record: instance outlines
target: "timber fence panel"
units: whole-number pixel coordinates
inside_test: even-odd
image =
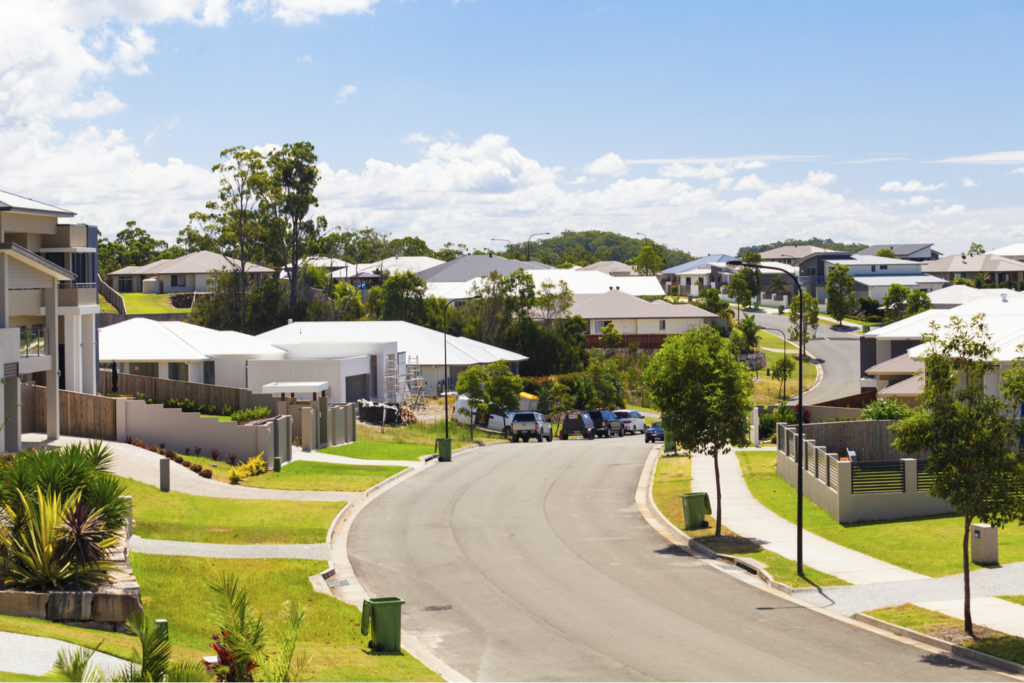
[[[140,394],[155,401],[163,403],[171,399],[189,399],[198,406],[210,405],[220,409],[227,405],[232,411],[259,406],[265,406],[270,409],[272,415],[277,414],[277,404],[273,397],[268,395],[254,394],[245,388],[206,384],[123,373],[118,373],[118,393],[134,396]],[[100,392],[105,393],[112,393],[112,373],[108,370],[100,370]]]
[[[60,405],[60,432],[64,434],[110,440],[116,440],[116,402],[114,398],[79,393],[61,390],[59,395]]]

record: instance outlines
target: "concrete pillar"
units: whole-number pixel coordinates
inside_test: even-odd
[[[754,447],[760,447],[759,428],[759,411],[756,405],[752,409],[750,421],[750,440]]]
[[[318,447],[323,447],[327,445],[329,440],[328,416],[328,405],[326,397],[318,397],[316,401],[318,412],[319,421],[318,428]]]
[[[20,378],[16,376],[3,380],[3,449],[9,452],[17,452],[21,450],[21,410],[19,405],[21,401],[21,393]]]
[[[314,446],[316,437],[315,432],[316,426],[316,422],[314,410],[310,407],[305,406],[300,408],[302,437],[302,449],[307,452],[314,450]]]
[[[836,521],[842,523],[845,521],[852,519],[854,497],[852,493],[852,462],[845,460],[841,460],[837,462],[838,468],[836,487],[839,502],[838,509],[838,514]]]
[[[902,461],[904,465],[904,493],[916,493],[918,489],[918,472],[917,468],[918,462],[915,458],[904,458]]]
[[[0,323],[0,327],[5,328],[9,327],[9,315],[8,298],[9,288],[8,265],[8,259],[5,253],[0,256],[0,293]]]
[[[95,315],[81,316],[81,328],[82,392],[94,396],[98,390],[98,359],[97,355]]]
[[[48,439],[57,439],[60,435],[59,394],[59,332],[57,311],[58,307],[58,284],[54,282],[51,288],[44,291],[46,318],[47,349],[51,360],[50,368],[46,374],[46,394],[47,408],[46,412],[47,434]]]
[[[166,457],[162,457],[159,462],[159,487],[161,491],[166,492],[170,491],[170,459]]]
[[[62,320],[64,333],[64,377],[65,389],[69,391],[82,392],[82,326],[81,316],[75,315],[64,315]]]

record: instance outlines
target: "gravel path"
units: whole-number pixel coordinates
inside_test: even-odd
[[[326,543],[312,544],[255,544],[251,545],[203,543],[148,539],[135,535],[130,540],[129,547],[131,551],[148,554],[230,559],[302,559],[328,561],[330,554],[330,548]]]
[[[0,632],[0,650],[3,654],[0,660],[0,669],[12,673],[42,676],[49,672],[61,650],[73,650],[78,647],[71,643],[54,639],[6,632]],[[121,659],[102,653],[95,653],[89,661],[101,669],[104,680],[110,680],[127,662]],[[103,632],[97,632],[96,638],[97,642],[103,639]]]

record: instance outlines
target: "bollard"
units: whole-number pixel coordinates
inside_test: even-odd
[[[280,456],[274,456],[273,461],[273,472],[281,472],[281,460]]]
[[[170,492],[170,458],[162,457],[159,466],[159,487],[162,492]]]
[[[155,624],[156,630],[162,640],[165,641],[169,639],[169,625],[167,619],[156,619]]]

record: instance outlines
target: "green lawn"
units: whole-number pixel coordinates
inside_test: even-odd
[[[245,479],[241,485],[256,488],[294,490],[329,491],[363,491],[406,468],[398,466],[333,464],[307,461],[296,461],[284,466],[280,473],[269,472]],[[197,463],[211,470],[213,479],[229,483],[231,466],[222,459],[215,461],[204,456],[181,456],[188,462]]]
[[[324,448],[318,452],[325,454],[372,460],[402,460],[413,461],[424,455],[428,455],[434,452],[432,445],[412,443],[385,442],[361,440],[352,443]]]
[[[1003,599],[1024,606],[1024,595],[1015,595],[1013,596],[999,596]]]
[[[445,423],[441,421],[432,423],[418,423],[402,427],[386,427],[382,432],[380,426],[357,424],[357,442],[416,444],[428,446],[427,454],[434,452],[435,439],[445,437]],[[469,427],[450,420],[449,425],[449,436],[452,440],[452,450],[471,445],[506,440],[500,435],[474,428],[471,440]]]
[[[934,577],[956,574],[962,572],[962,517],[949,515],[888,521],[840,524],[819,507],[805,498],[803,507],[805,529],[839,544],[912,571]],[[748,451],[737,452],[749,490],[760,502],[777,514],[794,523],[796,518],[796,490],[778,476],[775,469],[776,451]],[[1004,563],[1024,561],[1024,525],[1011,525],[999,530],[999,558]]]
[[[145,538],[212,543],[245,544],[262,544],[322,543],[332,520],[346,503],[340,502],[315,502],[229,499],[195,496],[174,492],[161,492],[158,488],[131,480],[125,480],[133,500],[134,532]]]
[[[62,624],[40,619],[0,615],[0,631],[51,638],[68,642],[70,647],[77,645],[90,648],[98,647],[100,651],[126,660],[131,655],[133,648],[138,649],[139,643],[138,638],[126,634],[101,631]],[[198,649],[175,646],[174,651],[175,658],[200,658],[209,653]],[[9,680],[23,680],[21,677]],[[14,676],[24,676],[18,673]]]
[[[974,629],[976,638],[972,638],[964,632],[964,621],[910,604],[903,605],[865,612],[867,615],[915,631],[1014,662],[1024,665],[1024,639],[975,625]]]
[[[767,376],[766,371],[762,370],[757,373],[758,380],[754,384],[752,399],[756,405],[771,405],[779,402],[784,399],[781,397],[782,383],[778,380]],[[816,381],[818,370],[816,365],[809,361],[803,361],[803,385],[806,392]],[[786,381],[786,392],[789,397],[795,396],[798,392],[797,369],[794,364],[792,376]],[[768,367],[771,367],[772,363],[782,356],[782,352],[763,347]],[[781,340],[768,335],[768,339],[775,339],[781,350]],[[791,350],[786,353],[795,358],[795,352]]]
[[[189,313],[189,308],[176,308],[170,304],[170,294],[127,293],[122,293],[126,310],[128,314],[184,313]]]
[[[213,593],[207,585],[223,573],[238,575],[273,634],[282,622],[286,601],[295,602],[307,611],[300,634],[296,654],[309,656],[309,665],[302,680],[355,681],[440,681],[439,677],[410,655],[374,655],[367,648],[368,638],[360,635],[360,611],[354,607],[328,596],[314,592],[307,577],[324,569],[326,565],[316,561],[251,559],[241,560],[157,556],[132,553],[132,564],[141,587],[143,605],[148,618],[168,618],[171,641],[174,645],[211,652],[209,645],[213,624],[209,616],[213,603]]]
[[[711,515],[705,516],[709,526],[705,529],[685,530],[685,523],[680,494],[691,492],[691,456],[663,456],[659,460],[655,475],[653,490],[653,501],[673,525],[717,552],[734,556],[746,557],[765,564],[769,573],[780,583],[795,587],[846,585],[845,581],[819,571],[805,565],[803,578],[796,573],[796,563],[782,556],[766,550],[744,538],[739,537],[723,524],[723,536],[716,539],[714,535],[715,518]],[[723,500],[723,517],[727,520],[728,502]]]

